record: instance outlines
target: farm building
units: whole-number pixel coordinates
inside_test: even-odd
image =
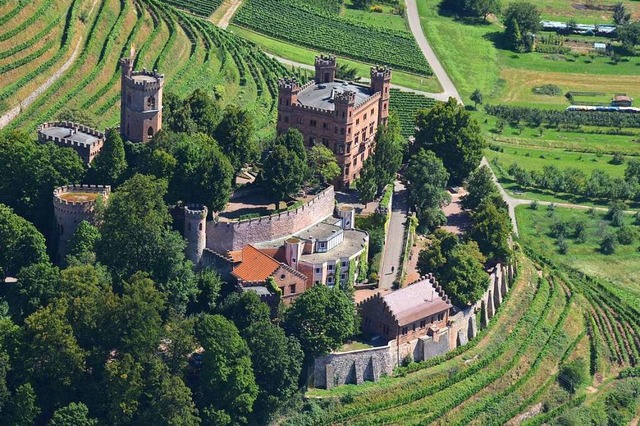
[[[613,98],[612,103],[611,101],[611,106],[620,107],[631,107],[633,102],[633,99],[628,96],[624,94],[616,94]]]

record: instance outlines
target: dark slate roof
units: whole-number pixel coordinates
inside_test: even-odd
[[[328,110],[335,110],[332,94],[335,92],[340,92],[351,91],[355,93],[356,97],[356,106],[374,94],[369,87],[357,84],[346,82],[337,81],[335,82],[312,85],[302,91],[298,94],[298,103],[304,106]]]
[[[70,141],[78,143],[85,146],[90,146],[98,142],[100,140],[97,137],[80,131],[65,127],[46,127],[41,130],[42,133],[49,137],[56,137]]]

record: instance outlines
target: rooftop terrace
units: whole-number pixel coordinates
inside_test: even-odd
[[[337,81],[328,83],[312,85],[298,94],[298,103],[303,106],[333,111],[335,108],[333,97],[335,93],[349,91],[354,92],[356,97],[355,104],[359,104],[368,98],[373,94],[369,87],[357,84],[346,82]]]
[[[57,138],[76,143],[88,147],[99,142],[100,139],[98,137],[74,128],[58,126],[52,126],[48,127],[40,128],[40,132],[48,138],[46,139],[52,139]]]

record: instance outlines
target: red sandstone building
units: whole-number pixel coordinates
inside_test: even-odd
[[[162,96],[164,81],[164,76],[156,71],[150,72],[145,69],[138,71],[133,71],[133,51],[130,57],[120,59],[121,71],[121,106],[120,131],[123,138],[132,142],[145,142],[149,140],[162,128]]]
[[[439,330],[447,326],[450,310],[452,306],[448,297],[433,277],[428,276],[417,282],[406,287],[383,296],[377,294],[365,300],[358,305],[363,320],[362,328],[365,333],[374,336],[379,336],[384,342],[395,341],[398,346],[424,336],[434,336],[438,335]]]
[[[280,79],[279,84],[278,115],[277,128],[279,135],[292,127],[302,131],[307,148],[321,143],[333,151],[342,170],[342,175],[338,180],[338,185],[347,187],[358,177],[364,162],[374,149],[374,140],[378,126],[386,124],[388,116],[391,79],[391,69],[384,67],[371,67],[371,82],[369,86],[336,80],[336,59],[332,56],[318,56],[315,61],[315,79],[301,86],[295,79]]]

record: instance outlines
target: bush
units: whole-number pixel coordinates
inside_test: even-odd
[[[628,226],[622,226],[616,231],[618,242],[624,245],[629,245],[633,243],[636,237],[634,229]]]
[[[553,96],[557,96],[562,94],[562,92],[561,88],[556,85],[550,84],[545,84],[545,85],[533,87],[532,90],[533,93],[541,95]]]
[[[618,241],[617,236],[611,233],[606,233],[600,243],[600,250],[603,254],[610,255],[614,253],[617,247]]]
[[[614,165],[620,165],[624,163],[624,157],[621,153],[617,152],[619,153],[615,153],[610,163]]]
[[[537,200],[533,200],[530,204],[530,208],[533,210],[538,210],[539,205]]]
[[[569,232],[569,227],[567,223],[559,220],[556,220],[555,222],[551,224],[550,228],[550,232],[551,236],[558,239],[562,239],[567,236],[568,236]]]
[[[558,252],[562,255],[563,255],[567,254],[569,247],[569,246],[565,239],[563,238],[561,238],[557,240],[557,242]]]
[[[587,369],[585,361],[581,358],[577,358],[562,367],[558,375],[558,383],[569,392],[573,393],[583,385],[588,379]]]
[[[381,13],[383,13],[383,9],[382,6],[378,5],[375,5],[370,8],[370,12]]]

